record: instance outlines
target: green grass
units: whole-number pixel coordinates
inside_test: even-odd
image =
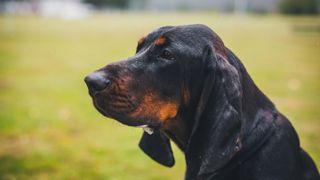
[[[124,126],[103,117],[93,108],[83,81],[85,75],[110,62],[132,56],[138,39],[159,26],[198,23],[206,24],[215,30],[242,61],[257,84],[273,101],[277,106],[292,122],[299,134],[302,146],[308,151],[320,168],[320,70],[320,31],[309,31],[308,27],[320,26],[320,17],[245,16],[223,15],[206,13],[180,14],[115,13],[94,16],[83,20],[72,21],[35,17],[22,17],[0,16],[0,165],[0,179],[171,179],[182,179],[185,167],[183,154],[175,147],[177,163],[174,168],[165,168],[152,161],[140,151],[137,145],[142,130]],[[305,27],[297,30],[296,26]]]

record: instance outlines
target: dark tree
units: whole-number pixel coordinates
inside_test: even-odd
[[[282,0],[280,4],[280,11],[285,14],[315,14],[319,13],[319,2],[316,2],[319,0]]]
[[[126,8],[128,4],[128,0],[83,0],[84,2],[89,3],[93,5],[97,8],[111,7],[118,8]]]

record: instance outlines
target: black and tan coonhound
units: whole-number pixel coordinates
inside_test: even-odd
[[[203,25],[187,25],[185,26],[168,26],[159,28],[139,40],[135,55],[125,60],[110,64],[96,71],[85,78],[94,105],[99,112],[122,123],[130,126],[141,127],[145,129],[139,144],[140,148],[155,161],[169,167],[174,166],[174,159],[170,144],[170,139],[175,142],[185,155],[187,168],[184,179],[251,180],[319,180],[319,173],[314,162],[310,157],[300,146],[298,137],[296,132],[285,116],[278,111],[274,105],[257,87],[238,58],[226,47],[221,39],[209,28]]]

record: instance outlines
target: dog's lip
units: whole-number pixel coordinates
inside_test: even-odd
[[[97,92],[90,88],[88,88],[88,92],[91,97],[93,98],[100,92]]]
[[[147,122],[131,121],[125,121],[127,122],[117,119],[115,119],[119,122],[127,126],[135,127],[145,129],[143,130],[149,134],[153,134],[149,132],[159,129],[160,125],[161,124],[149,122],[145,123]],[[110,118],[114,119],[114,117],[109,114],[109,113],[102,109],[94,102],[94,105],[97,110],[104,116],[108,118]],[[94,99],[93,101],[95,101]]]
[[[150,135],[154,133],[154,131],[158,130],[160,128],[161,124],[150,121],[151,122],[127,121],[125,122],[118,119],[115,119],[119,122],[127,126],[135,127],[140,128],[142,128],[146,133],[150,134]],[[113,116],[99,106],[96,101],[98,97],[96,96],[99,96],[100,92],[96,92],[94,93],[89,91],[89,93],[92,98],[94,106],[98,112],[99,112],[104,116],[108,118],[114,118]]]
[[[99,112],[104,116],[108,118],[110,117],[109,114],[99,107],[96,103],[94,97],[91,98],[93,98],[93,102],[94,106],[97,110]]]

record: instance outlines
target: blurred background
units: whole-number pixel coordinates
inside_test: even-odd
[[[210,26],[224,41],[226,46],[233,50],[242,61],[256,83],[291,121],[299,134],[302,147],[307,150],[320,168],[320,15],[320,0],[160,0],[0,0],[0,179],[161,179],[183,179],[185,164],[183,154],[174,145],[174,151],[177,162],[173,168],[165,168],[150,160],[137,146],[142,130],[124,126],[103,117],[93,107],[83,80],[85,75],[107,64],[133,55],[139,38],[160,26],[200,23]]]

